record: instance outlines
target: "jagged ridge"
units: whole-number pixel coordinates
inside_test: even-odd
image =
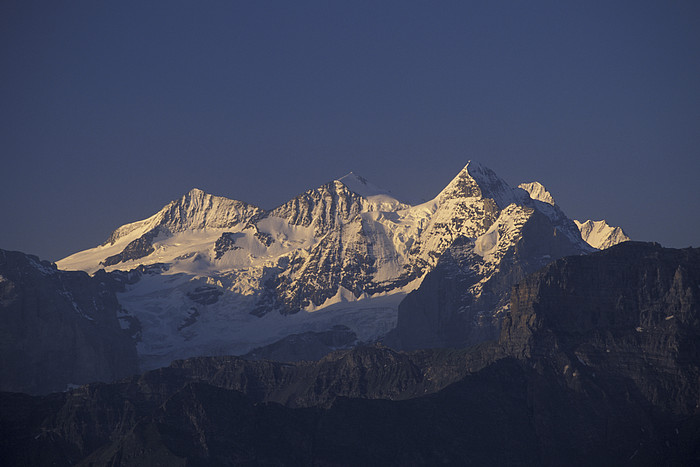
[[[584,222],[579,222],[578,220],[574,220],[581,233],[582,238],[589,244],[595,248],[602,250],[623,242],[631,240],[620,227],[613,227],[607,224],[606,220],[596,221],[588,220]]]
[[[470,161],[433,200],[413,207],[405,204],[353,173],[304,193],[268,212],[251,205],[213,196],[194,190],[148,219],[117,229],[107,244],[60,260],[58,266],[94,271],[103,266],[109,271],[162,263],[169,265],[163,272],[145,277],[119,294],[123,307],[143,323],[143,339],[138,348],[145,368],[166,364],[172,359],[201,354],[244,353],[292,334],[327,331],[336,325],[347,325],[360,341],[371,342],[383,337],[398,325],[398,304],[406,294],[416,289],[442,256],[468,238],[473,252],[467,269],[476,276],[468,293],[485,307],[476,311],[488,323],[503,308],[511,284],[531,269],[508,265],[514,254],[506,254],[525,235],[554,237],[563,245],[557,254],[522,260],[525,265],[542,265],[561,254],[586,253],[592,250],[581,238],[578,228],[557,206],[538,201],[520,189],[513,189],[490,169]],[[548,228],[522,230],[526,219],[536,214]],[[198,290],[206,286],[216,301],[192,301]],[[303,315],[295,320],[280,321],[270,316],[281,315]],[[485,292],[491,299],[479,298]]]

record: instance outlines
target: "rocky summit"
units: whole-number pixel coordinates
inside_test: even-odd
[[[611,465],[697,465],[700,455],[700,249],[671,250],[652,244],[628,242],[590,255],[567,256],[527,276],[514,287],[498,339],[460,350],[439,349],[398,352],[376,344],[334,352],[316,362],[251,361],[235,357],[203,357],[174,362],[171,366],[109,384],[92,384],[68,392],[42,397],[0,393],[2,413],[0,455],[8,465]]]
[[[100,274],[105,283],[114,283],[107,275],[120,280],[114,290],[125,315],[140,325],[141,333],[137,348],[140,367],[147,370],[169,364],[172,360],[202,355],[242,355],[297,335],[320,336],[341,325],[356,337],[346,340],[344,346],[381,341],[397,348],[475,344],[498,335],[512,285],[525,275],[565,255],[586,254],[594,250],[583,238],[575,223],[566,216],[543,186],[535,181],[514,189],[490,169],[474,161],[468,163],[434,199],[419,205],[408,205],[360,176],[352,173],[303,193],[271,211],[194,189],[147,219],[118,227],[104,244],[58,261],[58,268]],[[295,349],[293,358],[318,358],[317,350],[306,355]],[[148,274],[132,274],[142,268],[152,268]],[[134,280],[121,280],[130,273]]]

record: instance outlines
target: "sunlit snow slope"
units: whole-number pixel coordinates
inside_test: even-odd
[[[474,250],[490,272],[498,266],[510,238],[517,240],[522,234],[508,234],[536,211],[544,216],[582,252],[590,251],[573,222],[565,216],[557,206],[528,195],[526,190],[512,188],[489,169],[471,161],[433,200],[415,207],[402,203],[385,190],[352,173],[304,193],[269,212],[247,203],[213,196],[195,188],[147,219],[120,227],[100,246],[69,256],[57,263],[60,269],[77,269],[93,273],[104,268],[106,280],[115,280],[120,290],[118,297],[127,314],[121,319],[140,322],[142,331],[138,349],[144,370],[169,363],[172,359],[211,354],[240,354],[295,333],[327,330],[340,323],[354,331],[359,341],[376,340],[396,327],[398,305],[408,292],[416,289],[444,252],[459,238],[475,239]]]
[[[584,222],[574,220],[581,233],[583,239],[592,246],[598,249],[605,249],[622,242],[631,240],[620,227],[609,226],[605,220],[596,221],[588,220]]]

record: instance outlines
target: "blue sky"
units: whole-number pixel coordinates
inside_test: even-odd
[[[471,158],[489,166],[513,185],[536,179],[544,184],[571,218],[602,219],[623,227],[631,237],[675,247],[700,246],[700,2],[629,1],[291,2],[165,2],[39,2],[6,0],[0,4],[0,119],[0,146],[2,153],[0,248],[21,250],[52,260],[99,244],[119,225],[147,217],[192,187],[271,208],[302,192],[353,171],[410,202],[434,197]]]

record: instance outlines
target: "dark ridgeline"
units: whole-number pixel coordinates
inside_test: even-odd
[[[654,244],[624,243],[596,254],[564,258],[523,279],[512,291],[511,305],[498,340],[465,349],[398,352],[382,346],[366,346],[330,354],[318,362],[281,363],[228,357],[194,358],[112,384],[93,384],[68,392],[42,397],[3,393],[0,456],[9,465],[590,465],[698,465],[700,459],[700,249],[671,250]]]
[[[111,285],[83,272],[57,270],[55,265],[24,253],[0,250],[0,390],[42,394],[65,390],[69,387],[96,381],[113,381],[138,372],[137,357],[134,337],[139,331],[133,320],[118,321],[118,314],[121,309]]]

